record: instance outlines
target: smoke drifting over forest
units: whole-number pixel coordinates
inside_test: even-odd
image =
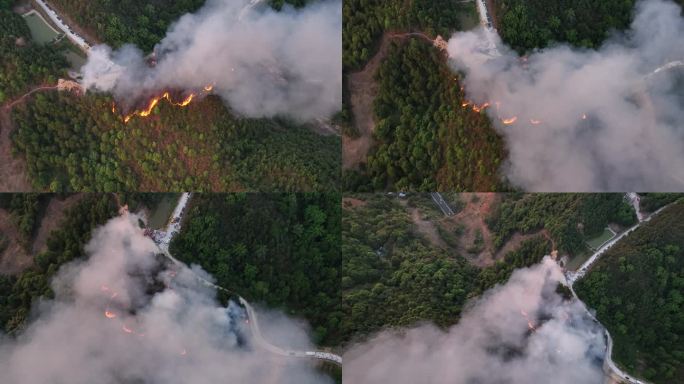
[[[504,166],[504,172],[511,182],[530,191],[657,191],[680,190],[684,187],[684,107],[684,71],[680,69],[664,71],[646,80],[647,74],[666,63],[684,59],[684,19],[679,6],[668,0],[646,0],[638,3],[630,30],[614,35],[597,50],[588,50],[559,45],[530,54],[525,61],[495,38],[502,56],[494,59],[486,56],[480,48],[485,31],[481,30],[455,34],[449,41],[449,55],[456,69],[465,73],[465,87],[468,98],[478,103],[491,102],[487,112],[506,139],[510,153],[508,164]],[[499,120],[518,116],[516,124],[504,125]]]
[[[213,289],[202,285],[187,268],[173,272],[163,267],[154,255],[159,249],[149,238],[143,236],[137,225],[137,216],[132,215],[113,219],[97,231],[85,249],[90,256],[88,260],[64,265],[52,283],[56,299],[40,303],[30,324],[16,339],[0,340],[0,382],[7,384],[35,384],[58,383],[83,384],[174,383],[331,383],[307,361],[277,358],[250,345],[250,335],[241,315],[243,309],[231,303],[228,311],[215,302]],[[301,330],[280,315],[276,324],[260,318],[261,322],[282,339],[288,337],[295,343],[309,345]]]
[[[301,121],[330,116],[341,108],[342,91],[341,0],[316,2],[298,10],[286,6],[281,12],[276,12],[263,2],[252,7],[248,0],[208,0],[204,6],[194,14],[186,14],[170,27],[165,38],[154,48],[159,62],[152,68],[147,64],[142,51],[131,44],[115,51],[104,45],[94,47],[84,68],[84,86],[89,89],[113,92],[119,102],[126,104],[164,89],[200,90],[207,85],[213,85],[215,93],[220,95],[235,112],[250,117],[271,117],[277,115],[285,115]]]
[[[377,383],[419,383],[442,384],[500,383],[513,384],[553,382],[561,384],[588,383],[601,383],[603,375],[601,364],[605,348],[602,329],[588,317],[582,303],[564,301],[555,291],[558,282],[565,280],[556,262],[547,257],[542,263],[528,269],[517,270],[506,284],[486,292],[480,300],[465,310],[460,322],[445,333],[430,324],[408,330],[403,334],[384,332],[368,342],[354,346],[345,355],[344,379],[349,384]]]

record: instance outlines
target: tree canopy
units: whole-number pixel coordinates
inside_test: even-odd
[[[684,204],[680,201],[667,208],[607,251],[586,277],[575,284],[575,289],[580,298],[591,308],[595,309],[597,317],[610,332],[614,340],[613,359],[628,371],[655,383],[671,383],[684,381],[684,285]]]

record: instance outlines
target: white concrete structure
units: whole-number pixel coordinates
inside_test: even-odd
[[[53,23],[62,31],[69,40],[77,46],[83,51],[87,54],[91,47],[84,38],[74,32],[49,5],[43,0],[35,0],[35,3],[39,5],[42,9],[48,16]]]
[[[480,23],[483,27],[485,38],[484,44],[481,48],[483,52],[486,52],[489,56],[496,57],[501,56],[501,55],[497,47],[498,34],[495,28],[486,5],[485,0],[477,0],[477,7]]]
[[[437,204],[440,209],[445,216],[453,216],[454,214],[453,210],[451,208],[444,199],[442,195],[441,194],[437,192],[432,192],[434,193],[431,193],[432,200]]]

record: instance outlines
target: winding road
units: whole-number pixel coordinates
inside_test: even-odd
[[[286,349],[280,347],[272,344],[264,338],[259,327],[258,318],[256,313],[250,303],[242,297],[237,295],[240,303],[246,309],[250,330],[258,347],[273,354],[287,357],[298,358],[317,359],[332,363],[342,366],[342,357],[332,353],[321,351],[301,351]],[[172,256],[169,251],[169,245],[171,241],[181,230],[182,220],[191,197],[191,193],[183,193],[180,198],[173,212],[162,237],[159,239],[158,246],[165,256],[175,264],[187,268],[191,271],[186,265]],[[196,274],[194,276],[204,284],[223,291],[236,295],[236,293],[213,283]]]
[[[574,297],[577,301],[581,302],[589,316],[597,323],[600,324],[598,320],[592,313],[586,305],[577,295],[573,287],[574,283],[585,276],[598,259],[610,248],[630,233],[634,231],[644,223],[649,222],[652,218],[671,205],[671,204],[666,205],[645,217],[641,214],[639,203],[640,200],[638,194],[631,192],[626,194],[626,198],[629,199],[636,211],[639,222],[605,244],[600,248],[575,272],[567,272],[566,277],[569,287]],[[604,329],[607,347],[604,359],[607,369],[614,375],[624,381],[631,384],[649,384],[648,382],[632,377],[620,369],[612,359],[613,339],[608,331],[604,326]]]

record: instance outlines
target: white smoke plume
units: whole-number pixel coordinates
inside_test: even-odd
[[[597,50],[580,49],[559,45],[532,53],[525,59],[502,44],[498,36],[493,34],[501,56],[492,58],[481,49],[485,33],[483,29],[455,34],[449,41],[448,52],[455,69],[464,72],[467,97],[480,104],[490,102],[487,112],[506,140],[510,155],[503,171],[513,184],[530,191],[684,191],[684,77],[684,68],[663,71],[647,79],[647,75],[666,63],[684,59],[684,19],[681,15],[681,8],[670,0],[645,0],[637,3],[634,20],[629,31],[615,34]],[[500,120],[518,116],[514,125],[504,125]]]
[[[184,15],[170,27],[165,38],[155,48],[158,61],[154,68],[147,64],[142,51],[130,44],[115,51],[105,45],[92,48],[87,64],[83,68],[83,87],[114,93],[119,101],[131,102],[164,89],[200,90],[207,85],[214,85],[214,92],[220,95],[235,112],[250,117],[272,117],[278,115],[288,116],[300,121],[328,117],[341,108],[342,93],[341,0],[326,0],[315,2],[297,11],[288,5],[278,13],[265,4],[247,0],[210,0],[196,13]]]
[[[374,383],[477,384],[503,384],[554,383],[563,384],[586,383],[602,383],[603,374],[601,365],[605,347],[601,328],[587,316],[582,304],[576,301],[566,302],[555,292],[556,284],[565,278],[555,262],[547,257],[537,266],[516,271],[505,285],[493,288],[471,307],[465,310],[460,322],[446,332],[429,325],[423,325],[400,333],[385,331],[369,341],[352,347],[345,355],[344,377],[345,383],[356,384]],[[530,325],[536,329],[531,332]]]
[[[274,356],[252,345],[242,308],[231,303],[226,310],[214,300],[215,291],[201,284],[188,268],[173,271],[165,267],[155,256],[159,248],[137,228],[137,216],[114,218],[95,232],[86,249],[90,256],[87,261],[74,262],[63,267],[52,283],[56,299],[40,303],[34,310],[34,316],[27,328],[15,339],[0,340],[0,382],[4,384],[97,384],[278,383],[331,383],[330,379],[316,370],[311,362]],[[276,323],[259,318],[272,333],[288,335],[302,345],[310,346],[301,329],[282,315]]]

